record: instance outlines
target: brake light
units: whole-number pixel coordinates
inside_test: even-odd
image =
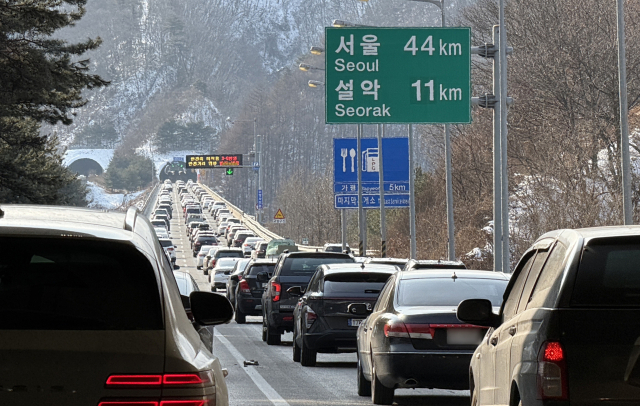
[[[205,406],[211,404],[206,400],[203,399],[199,400],[164,400],[159,402],[157,401],[110,401],[100,402],[98,406]]]
[[[157,386],[161,385],[162,381],[162,375],[112,375],[107,378],[106,385],[109,386],[118,386],[123,385],[132,386]]]
[[[390,320],[384,327],[384,333],[385,337],[409,338],[409,333],[405,325],[402,321],[398,320]]]
[[[242,293],[250,293],[250,287],[247,281],[245,280],[240,280],[239,285],[238,283],[239,288]]]
[[[279,283],[275,282],[271,282],[272,295],[273,295],[272,301],[275,302],[280,301],[281,291],[281,286]]]
[[[568,400],[568,386],[567,369],[565,353],[561,344],[555,341],[548,341],[543,344],[539,352],[538,359],[538,372],[537,376],[538,392],[538,398],[544,400],[550,399],[559,400]]]
[[[196,384],[201,384],[207,382],[207,378],[205,374],[203,379],[202,375],[196,374],[165,374],[163,378],[163,384],[168,385]]]
[[[159,406],[159,403],[156,401],[108,401],[104,402],[100,402],[98,406]]]
[[[410,338],[415,339],[432,339],[435,334],[435,329],[429,324],[405,324]]]
[[[208,400],[165,400],[167,401],[162,401],[160,402],[160,406],[203,406],[209,405],[209,404]]]
[[[311,309],[307,308],[305,315],[305,320],[306,328],[309,329],[313,323],[314,323],[317,318],[317,314]]]

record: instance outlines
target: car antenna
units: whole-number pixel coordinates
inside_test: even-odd
[[[361,269],[365,270],[363,269],[365,269],[365,264],[363,263],[361,263]]]
[[[455,280],[454,281],[458,278],[454,270],[452,277],[451,275],[451,278]]]
[[[3,218],[4,216],[4,212],[0,207],[0,218]]]

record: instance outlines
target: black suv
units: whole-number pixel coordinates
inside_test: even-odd
[[[290,289],[289,293],[297,296],[302,295],[294,311],[293,354],[293,361],[300,362],[304,366],[315,366],[317,353],[334,353],[355,352],[357,348],[356,335],[358,327],[371,312],[375,304],[381,290],[389,278],[399,270],[396,266],[355,264],[320,265],[303,294],[301,288],[295,287]]]
[[[280,255],[276,264],[273,275],[269,281],[268,276],[260,275],[258,282],[267,282],[261,301],[263,320],[263,326],[262,339],[270,345],[280,344],[282,334],[286,331],[293,331],[293,311],[298,301],[298,296],[293,296],[286,291],[290,288],[296,286],[300,288],[306,287],[309,281],[319,266],[324,264],[345,263],[355,263],[354,259],[346,254],[322,252],[311,253],[307,252],[296,252],[290,253],[286,252]]]
[[[263,259],[261,260],[253,260],[247,267],[241,275],[232,275],[229,279],[238,279],[235,295],[235,321],[239,324],[246,323],[246,315],[260,316],[262,313],[261,299],[267,283],[258,281],[258,275],[261,275],[261,279],[273,273],[275,265],[275,260]]]

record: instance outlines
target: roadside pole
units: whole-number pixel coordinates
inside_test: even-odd
[[[415,207],[415,196],[414,181],[415,177],[414,162],[413,129],[413,125],[409,123],[408,128],[409,150],[409,169],[410,173],[409,176],[410,186],[409,184],[410,192],[410,259],[416,259],[417,246],[416,241],[416,230]]]
[[[346,249],[347,239],[347,214],[346,209],[341,209],[341,223],[342,251],[343,253]]]
[[[619,96],[620,118],[621,142],[622,174],[623,215],[624,225],[633,225],[633,209],[631,195],[631,188],[630,183],[631,179],[629,145],[627,84],[626,69],[625,33],[624,14],[624,0],[617,0],[617,26],[618,48],[619,88]]]
[[[493,188],[494,206],[493,210],[494,230],[493,242],[494,272],[502,272],[503,268],[502,213],[502,187],[501,138],[500,103],[495,103],[493,110]],[[493,61],[493,93],[495,97],[499,97],[500,93],[500,59],[494,56]],[[495,48],[499,48],[500,44],[499,25],[493,25],[493,43]]]
[[[377,127],[379,162],[379,178],[380,200],[380,219],[381,241],[381,257],[385,259],[387,250],[386,247],[386,225],[385,202],[385,198],[383,168],[383,149],[382,142],[384,135],[384,124],[378,124]]]
[[[356,151],[357,159],[357,168],[358,190],[358,211],[359,233],[359,250],[358,255],[362,257],[366,255],[365,237],[366,229],[366,219],[364,216],[364,211],[362,199],[362,154],[361,141],[363,128],[362,124],[357,124],[357,153]]]

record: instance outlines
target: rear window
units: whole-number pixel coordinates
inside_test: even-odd
[[[347,263],[352,263],[355,261],[351,258],[327,257],[290,257],[286,259],[280,272],[281,277],[282,276],[306,275],[310,276],[315,272],[317,267],[324,264]]]
[[[640,307],[640,246],[637,242],[631,243],[627,240],[619,243],[596,244],[585,247],[583,251],[570,303],[574,306],[595,306],[600,307],[619,306]]]
[[[218,268],[233,268],[235,265],[237,261],[237,260],[232,259],[228,258],[224,258],[217,261],[216,266]]]
[[[219,252],[216,254],[217,258],[244,258],[244,253],[240,251],[221,251],[223,252]]]
[[[217,244],[217,239],[210,237],[202,238],[204,237],[199,237],[197,241],[203,245],[210,245]]]
[[[325,296],[340,295],[347,295],[359,297],[376,297],[388,279],[392,275],[385,273],[357,272],[341,272],[339,273],[329,273],[324,276],[324,292]]]
[[[0,330],[154,330],[163,329],[162,312],[158,286],[154,270],[147,259],[134,248],[128,245],[103,241],[90,241],[74,239],[11,238],[0,238],[0,244],[7,255],[0,256]]]
[[[397,296],[398,304],[402,306],[456,306],[462,301],[466,299],[486,299],[490,300],[493,306],[497,307],[501,305],[503,294],[509,281],[486,279],[473,279],[429,278],[424,279],[404,279],[399,282],[398,292]]]
[[[338,252],[338,253],[342,252],[342,247],[340,246],[329,246],[324,249],[327,252]]]
[[[159,240],[162,247],[165,248],[169,247],[173,247],[173,244],[171,240]]]
[[[264,264],[262,265],[252,265],[249,269],[247,274],[250,275],[254,275],[254,276],[261,272],[273,273],[275,266],[275,264],[267,265],[268,264]]]

